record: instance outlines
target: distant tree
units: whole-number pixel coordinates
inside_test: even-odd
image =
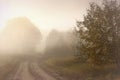
[[[87,11],[87,13],[84,17],[84,20],[82,21],[77,21],[77,25],[76,30],[79,40],[78,43],[79,47],[76,49],[80,52],[76,53],[78,54],[78,58],[80,56],[85,56],[80,58],[82,58],[92,62],[94,64],[102,64],[110,62],[116,62],[118,65],[119,66],[119,48],[118,44],[119,40],[120,18],[120,5],[116,0],[112,0],[110,1],[104,0],[102,4],[103,5],[99,5],[95,3],[90,3],[90,7]]]
[[[0,48],[1,49],[6,52],[17,53],[26,53],[24,54],[34,53],[37,45],[39,42],[41,38],[41,33],[40,31],[28,18],[24,17],[17,17],[19,18],[15,18],[9,21],[8,22],[4,30],[3,30],[0,42],[0,46],[1,44],[2,48]]]
[[[46,39],[46,40],[45,44],[46,42],[45,49],[45,53],[46,53],[51,56],[55,56],[58,55],[58,56],[62,54],[65,54],[63,53],[65,48],[62,47],[65,47],[62,33],[56,30],[52,30],[49,34]]]
[[[45,43],[46,43],[45,46],[45,52],[46,56],[59,57],[71,56],[72,55],[73,56],[74,51],[73,50],[73,46],[72,39],[74,38],[71,38],[72,34],[71,32],[62,32],[61,30],[61,32],[57,30],[54,30],[50,31],[50,32],[47,37]]]

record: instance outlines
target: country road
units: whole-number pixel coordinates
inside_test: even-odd
[[[26,62],[21,62],[15,73],[12,77],[10,76],[11,77],[7,80],[58,80],[56,79],[50,75],[41,68],[40,68],[36,62],[24,61]]]

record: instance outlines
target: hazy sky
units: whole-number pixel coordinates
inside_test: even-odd
[[[31,21],[43,31],[47,31],[54,28],[56,29],[63,30],[69,29],[75,25],[76,20],[82,20],[83,14],[87,13],[86,12],[86,8],[88,7],[89,2],[93,1],[97,2],[101,0],[0,0],[0,27],[2,27],[4,26],[6,21],[10,19],[15,17],[24,16],[28,17]]]

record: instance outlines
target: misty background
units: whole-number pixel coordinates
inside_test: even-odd
[[[24,0],[0,0],[0,26],[1,28],[5,26],[6,21],[15,17],[24,16],[28,17],[34,24],[35,25],[40,29],[43,34],[45,34],[52,29],[67,30],[72,28],[75,24],[76,20],[83,20],[83,14],[86,14],[86,10],[89,5],[89,2],[95,1],[94,2],[100,3],[101,0],[97,1],[99,0],[56,0]]]
[[[1,45],[1,49],[7,52],[11,51],[15,51],[11,49],[15,47],[21,47],[17,45],[19,45],[23,42],[22,41],[27,44],[28,43],[29,45],[23,45],[26,46],[26,47],[30,45],[29,42],[21,39],[24,38],[30,35],[34,35],[34,33],[32,34],[29,28],[26,27],[29,26],[31,24],[37,28],[38,30],[39,28],[40,35],[41,36],[39,36],[41,40],[39,40],[38,46],[36,50],[39,52],[40,52],[40,50],[44,51],[44,48],[51,45],[47,43],[51,43],[52,45],[50,46],[52,46],[57,43],[59,42],[56,38],[58,37],[62,39],[63,42],[62,43],[66,43],[66,44],[67,47],[69,43],[67,43],[65,42],[69,42],[64,39],[66,38],[67,40],[68,35],[65,34],[73,29],[77,20],[83,20],[83,14],[86,14],[86,10],[89,5],[89,2],[96,2],[100,5],[100,1],[94,0],[83,0],[85,1],[79,0],[57,0],[59,1],[53,0],[20,0],[22,1],[16,0],[1,0],[0,3],[0,24],[1,40],[0,42],[2,46]],[[20,17],[24,17],[23,16],[30,20],[30,24],[27,24],[26,20],[25,23],[25,24],[23,24],[19,23],[19,19],[18,18],[18,23],[14,18]],[[47,39],[49,39],[49,37],[52,39],[53,36],[53,41],[51,40],[51,42],[46,40]],[[18,53],[22,53],[20,49],[19,52],[16,48],[16,51],[18,51]],[[54,35],[51,36],[50,34],[52,34],[52,30]],[[56,43],[54,43],[54,38],[56,42]],[[20,26],[25,26],[21,28]],[[24,32],[27,30],[29,32]],[[56,33],[53,32],[57,31],[56,32]],[[14,45],[11,44],[15,43],[14,44]],[[70,34],[69,37],[70,39]],[[24,21],[22,22],[24,23]],[[53,42],[54,44],[52,44]],[[60,32],[62,33],[59,33]],[[28,34],[29,33],[31,34]]]
[[[120,33],[119,29],[120,23],[119,24],[120,18],[120,8],[119,0],[104,0],[102,3],[102,0],[44,0],[0,0],[0,80],[119,80],[120,78],[120,57],[119,53],[120,49]]]

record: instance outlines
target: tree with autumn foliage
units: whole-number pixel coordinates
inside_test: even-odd
[[[77,21],[77,25],[76,30],[78,41],[79,39],[77,46],[79,47],[75,48],[80,52],[76,53],[79,55],[76,57],[80,57],[81,55],[81,59],[86,59],[84,60],[89,61],[94,64],[105,64],[110,62],[114,62],[118,64],[119,67],[119,42],[120,38],[119,40],[120,31],[119,33],[120,27],[120,4],[115,0],[108,1],[106,0],[104,1],[103,1],[102,5],[99,5],[95,3],[90,3],[90,7],[91,8],[87,9],[87,13],[84,17],[84,20],[82,21]],[[79,45],[81,46],[78,46]]]

